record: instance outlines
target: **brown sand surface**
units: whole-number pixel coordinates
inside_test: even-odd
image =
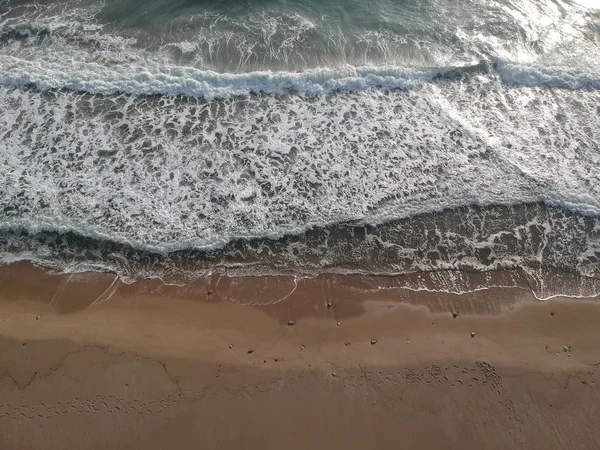
[[[150,280],[126,285],[110,274],[59,275],[23,263],[0,268],[0,449],[430,449],[600,449],[600,302],[570,299],[536,300],[527,289],[496,288],[460,295],[394,288],[394,280],[383,277],[324,276],[311,279],[273,278],[204,279],[187,286],[169,286]]]

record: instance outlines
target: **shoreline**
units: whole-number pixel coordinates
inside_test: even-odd
[[[115,273],[91,271],[71,273],[29,262],[18,262],[0,267],[0,283],[5,297],[22,298],[49,305],[56,314],[69,314],[110,301],[118,302],[123,299],[140,296],[165,298],[214,304],[223,303],[256,307],[275,317],[283,305],[289,304],[297,316],[323,317],[325,311],[327,317],[340,318],[358,317],[365,312],[364,304],[368,302],[424,307],[431,313],[465,313],[479,315],[497,315],[525,303],[575,299],[585,301],[600,299],[600,295],[583,297],[558,295],[547,299],[538,298],[524,273],[518,270],[502,270],[482,272],[472,272],[461,270],[444,270],[395,275],[325,273],[312,276],[270,275],[217,275],[201,277],[185,282],[167,282],[160,278],[146,278],[128,282]],[[559,272],[561,277],[569,277],[567,272]],[[311,303],[310,308],[301,306]]]
[[[389,448],[403,444],[411,448],[595,448],[600,441],[600,433],[593,423],[600,394],[600,301],[557,298],[538,302],[527,289],[493,288],[461,295],[397,289],[376,290],[377,280],[340,276],[306,280],[295,286],[285,279],[204,279],[191,286],[167,286],[154,279],[126,285],[105,272],[61,276],[28,264],[0,267],[0,446],[7,449],[52,448],[196,448],[201,441],[206,448]]]
[[[529,287],[540,300],[557,296],[592,297],[600,295],[596,249],[598,219],[542,203],[523,203],[509,205],[465,206],[411,216],[381,223],[377,226],[344,222],[308,229],[299,234],[285,234],[274,240],[266,236],[262,238],[235,238],[212,250],[184,246],[167,253],[150,251],[134,244],[70,231],[28,231],[19,227],[5,231],[0,251],[33,264],[46,265],[62,270],[77,272],[100,271],[118,274],[127,283],[138,280],[159,279],[168,284],[193,284],[199,279],[222,277],[270,277],[297,279],[343,276],[349,279],[392,279],[410,289],[457,292],[476,290],[491,285],[502,287]],[[38,261],[30,255],[44,255]],[[539,224],[554,224],[550,228]]]

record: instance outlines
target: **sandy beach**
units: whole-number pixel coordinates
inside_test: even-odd
[[[192,286],[169,286],[150,280],[127,285],[106,274],[59,275],[22,263],[0,269],[0,449],[169,449],[216,448],[249,449],[494,448],[587,449],[600,447],[598,420],[600,400],[600,304],[587,300],[561,299],[539,302],[525,289],[491,289],[460,295],[426,292],[366,289],[362,277],[325,276],[306,280],[268,278],[203,280]]]

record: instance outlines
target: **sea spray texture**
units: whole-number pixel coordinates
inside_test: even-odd
[[[516,287],[530,287],[538,297],[543,299],[562,294],[589,296],[598,294],[598,252],[600,241],[600,224],[597,218],[590,218],[537,204],[524,204],[512,206],[464,207],[437,213],[424,214],[375,226],[361,226],[345,223],[323,228],[314,228],[300,235],[289,235],[279,240],[263,239],[237,239],[216,251],[205,251],[189,248],[165,254],[155,253],[112,241],[84,237],[78,234],[45,231],[29,234],[17,229],[6,233],[0,251],[14,259],[28,259],[34,253],[39,261],[71,270],[114,270],[126,281],[142,276],[160,277],[172,283],[183,283],[205,275],[267,275],[275,273],[295,277],[309,277],[324,273],[342,274],[363,273],[384,275],[414,273],[416,277],[394,277],[382,282],[382,277],[370,284],[372,288],[401,287],[418,290],[435,289],[456,293],[493,286]],[[490,273],[497,269],[505,269],[503,273]]]
[[[591,2],[497,1],[277,2],[125,1],[82,2],[0,2],[0,191],[0,251],[4,261],[32,259],[72,270],[90,268],[114,270],[126,277],[193,275],[226,269],[229,274],[349,272],[401,273],[445,269],[488,270],[519,267],[533,275],[560,268],[589,279],[583,294],[558,283],[558,291],[538,290],[541,297],[557,294],[595,295],[600,253],[600,9]]]

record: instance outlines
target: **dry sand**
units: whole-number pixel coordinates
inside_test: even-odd
[[[110,274],[57,275],[22,263],[0,268],[0,449],[362,449],[516,449],[600,449],[600,302],[566,299],[539,302],[525,289],[492,289],[461,295],[391,289],[391,281],[372,277],[326,276],[308,280],[273,278],[205,279],[184,287],[166,286],[156,280],[125,285]]]

